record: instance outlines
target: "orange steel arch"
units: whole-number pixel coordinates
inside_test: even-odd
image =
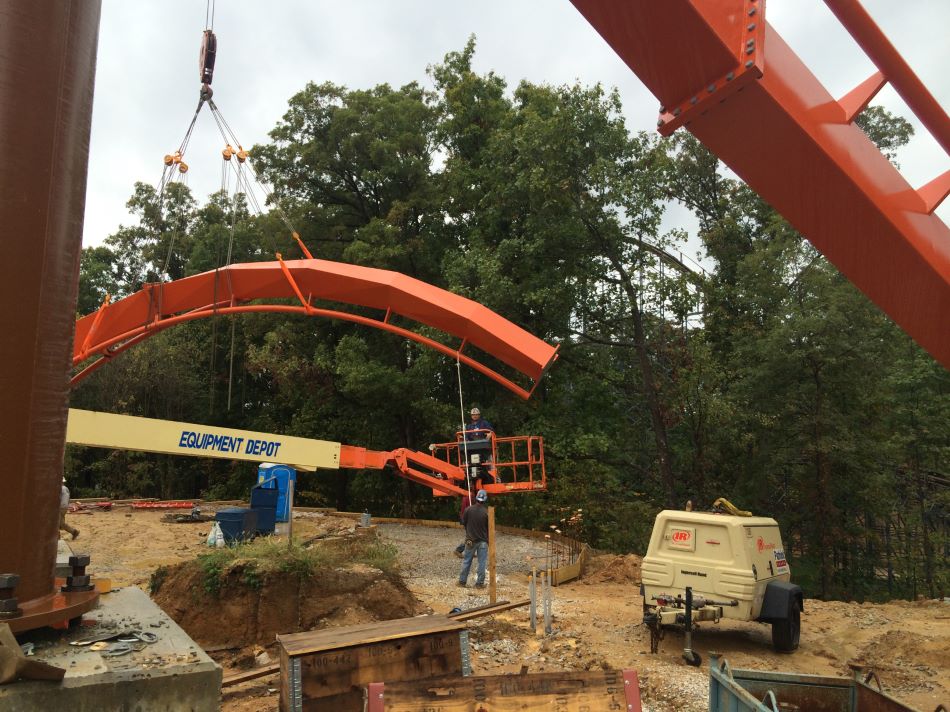
[[[527,400],[540,380],[557,358],[557,347],[551,346],[479,303],[397,272],[316,259],[284,261],[279,254],[276,262],[237,264],[168,283],[153,283],[113,304],[106,301],[98,311],[77,320],[72,364],[77,367],[96,356],[100,357],[72,378],[73,385],[123,351],[158,332],[179,323],[219,315],[255,312],[283,312],[345,320],[388,331],[454,357]],[[470,344],[535,382],[528,391],[464,351]],[[410,329],[390,323],[395,314],[462,340],[457,346],[449,346]],[[381,319],[315,306],[316,299],[378,309],[386,313]],[[256,300],[296,299],[297,304],[249,303]]]

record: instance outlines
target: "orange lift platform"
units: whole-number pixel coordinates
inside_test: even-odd
[[[472,490],[484,489],[491,495],[544,491],[547,487],[542,436],[512,436],[502,437],[473,435],[473,431],[458,431],[454,441],[429,445],[429,453],[402,448],[391,451],[374,451],[342,444],[340,452],[340,468],[365,469],[384,469],[391,466],[402,477],[430,488],[435,496],[466,496],[469,485]]]

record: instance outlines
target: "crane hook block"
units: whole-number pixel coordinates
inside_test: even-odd
[[[212,81],[214,67],[216,55],[216,37],[212,30],[206,29],[203,33],[201,47],[199,57],[200,83],[204,85],[210,85]]]
[[[244,163],[248,156],[248,152],[242,148],[239,144],[238,149],[239,149],[236,154],[237,158],[240,163]]]
[[[223,160],[230,161],[234,152],[233,148],[228,143],[222,151]]]
[[[188,166],[185,162],[181,161],[179,164],[179,172],[183,174],[187,172],[188,170]]]

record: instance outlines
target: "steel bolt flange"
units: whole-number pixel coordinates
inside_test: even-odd
[[[18,599],[14,597],[8,598],[0,599],[0,620],[18,617],[22,612],[18,605]]]
[[[86,573],[85,568],[90,564],[90,556],[87,554],[77,554],[69,557],[68,563],[72,570],[72,574],[66,577],[66,585],[61,587],[61,591],[65,593],[86,592],[94,589],[94,585],[91,584],[90,578]]]

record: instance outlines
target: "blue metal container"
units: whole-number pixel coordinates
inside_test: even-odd
[[[873,673],[862,681],[863,669],[852,665],[853,679],[794,673],[733,669],[716,654],[710,653],[709,712],[773,712],[784,709],[792,709],[804,712],[860,712],[864,710],[895,712],[914,712],[913,708],[869,686]]]
[[[288,496],[288,483],[292,481],[296,482],[296,469],[286,465],[271,463],[263,463],[259,466],[258,475],[258,485],[264,489],[276,489],[278,492],[276,504],[276,521],[283,522],[289,521],[290,502]]]
[[[272,507],[252,507],[257,516],[256,527],[257,534],[262,535],[270,535],[274,533],[276,520],[276,508]]]
[[[226,543],[231,544],[251,539],[257,533],[257,511],[247,508],[228,508],[218,511],[215,515],[215,519],[219,524]]]
[[[250,504],[252,508],[277,508],[280,492],[273,484],[269,487],[262,483],[253,487],[251,491]]]
[[[251,507],[257,514],[256,532],[261,535],[269,535],[275,533],[276,511],[280,491],[275,487],[264,487],[265,482],[252,488],[250,500]],[[275,477],[268,481],[276,481]]]

